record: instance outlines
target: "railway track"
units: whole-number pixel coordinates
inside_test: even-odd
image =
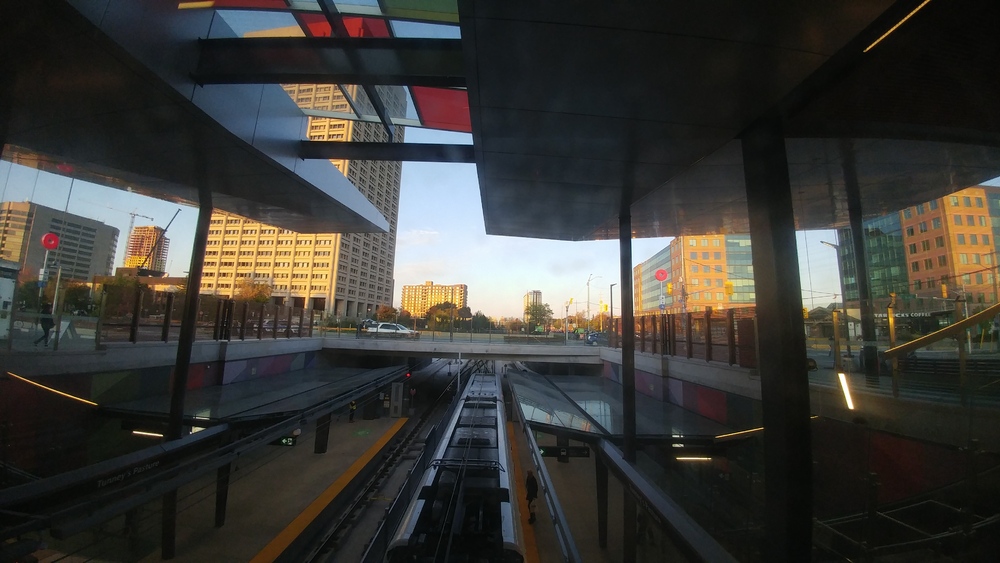
[[[423,445],[428,431],[441,420],[448,408],[453,394],[454,376],[451,371],[455,367],[449,363],[436,363],[422,373],[413,375],[411,386],[422,389],[422,395],[435,397],[429,404],[424,405],[419,415],[408,422],[404,429],[405,434],[394,442],[389,452],[384,455],[380,465],[363,484],[353,488],[355,492],[347,504],[322,526],[324,532],[319,535],[304,561],[312,563],[355,563],[360,560],[383,515],[382,505],[392,502]],[[467,362],[462,364],[464,373],[480,368],[479,362]]]

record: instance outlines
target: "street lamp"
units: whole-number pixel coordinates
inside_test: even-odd
[[[610,326],[608,331],[613,330],[614,325],[613,322],[614,317],[613,310],[613,287],[618,283],[612,283],[609,287],[609,299],[610,315],[609,320]]]
[[[590,274],[587,281],[587,327],[586,331],[589,332],[590,330],[591,315],[590,314],[590,292],[589,287],[591,281],[601,278],[601,276],[593,276],[593,274]]]

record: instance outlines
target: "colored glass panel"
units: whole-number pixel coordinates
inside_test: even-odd
[[[471,132],[471,125],[467,92],[463,90],[422,87],[413,86],[411,89],[415,106],[422,122],[424,127],[461,132]]]
[[[304,13],[300,13],[295,16],[308,37],[327,37],[331,36],[331,27],[325,16],[321,14]]]
[[[390,23],[395,37],[406,38],[432,38],[459,39],[461,36],[460,28],[455,25],[418,22],[399,20],[392,20]]]
[[[389,30],[385,20],[374,18],[352,17],[345,17],[342,19],[350,37],[390,37]]]
[[[385,13],[388,17],[414,20],[447,22],[458,23],[457,0],[424,0],[420,1],[408,0],[384,0]]]

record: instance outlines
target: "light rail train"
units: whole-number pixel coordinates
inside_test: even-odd
[[[389,563],[523,563],[524,553],[510,450],[508,445],[500,376],[495,374],[477,374],[472,376],[458,399],[459,403],[453,415],[441,425],[441,439],[430,463],[389,545],[385,561]]]

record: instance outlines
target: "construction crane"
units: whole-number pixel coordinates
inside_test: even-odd
[[[128,241],[131,241],[131,236],[133,231],[135,219],[137,217],[145,218],[151,221],[155,221],[155,219],[151,217],[139,214],[134,211],[130,212],[126,212],[130,215],[130,221],[128,231]]]
[[[130,240],[131,241],[132,234],[136,217],[147,219],[151,221],[155,221],[154,218],[137,213],[135,210],[131,211],[126,211],[109,206],[102,203],[86,200],[82,200],[83,202],[102,207],[115,211],[128,214],[130,216],[130,220],[127,233],[126,246]]]

